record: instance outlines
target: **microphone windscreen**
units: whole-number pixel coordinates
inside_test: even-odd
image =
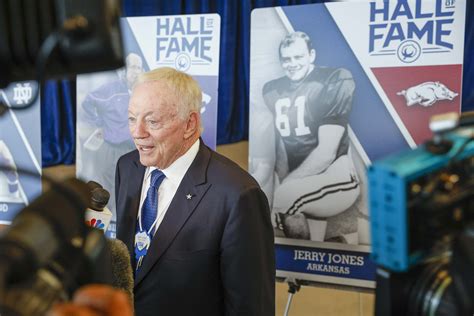
[[[134,285],[133,274],[129,252],[126,246],[122,241],[115,239],[107,239],[108,246],[110,251],[112,264],[111,263],[112,273],[112,285],[117,288],[124,290],[129,296],[132,303],[133,303],[133,291]]]

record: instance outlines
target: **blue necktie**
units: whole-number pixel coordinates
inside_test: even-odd
[[[150,187],[147,192],[147,195],[142,206],[141,215],[142,228],[147,234],[156,219],[157,215],[158,197],[158,189],[165,177],[165,176],[160,170],[156,169],[151,173]],[[153,236],[152,231],[149,235]]]

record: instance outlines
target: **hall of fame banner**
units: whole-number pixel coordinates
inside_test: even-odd
[[[466,0],[403,0],[405,1],[343,2],[258,9],[252,11],[250,92],[249,170],[261,185],[272,205],[272,216],[276,239],[277,277],[293,277],[304,280],[373,288],[375,284],[375,266],[369,257],[370,249],[369,218],[365,169],[374,161],[392,153],[415,147],[432,137],[428,121],[433,115],[449,112],[460,112]],[[353,203],[343,192],[353,188],[331,179],[331,171],[326,178],[330,182],[307,195],[305,190],[295,201],[288,201],[289,209],[275,217],[275,204],[282,205],[281,199],[291,194],[298,187],[297,180],[291,179],[295,185],[283,191],[278,189],[285,181],[280,172],[291,167],[291,158],[303,155],[298,163],[307,163],[305,143],[301,147],[293,148],[301,135],[312,133],[311,126],[315,122],[328,122],[328,118],[317,116],[347,111],[348,107],[350,111],[344,128],[350,143],[345,150],[356,171],[350,178],[360,185],[359,195]],[[327,209],[347,198],[351,204],[343,211],[329,216],[319,210],[308,207],[298,214],[298,206],[323,200],[335,195]],[[307,34],[312,47],[296,48],[295,39],[282,43],[283,38],[295,32]],[[314,63],[313,74],[298,80],[298,72],[308,66],[304,63]],[[300,176],[302,189],[314,184],[309,179],[319,173]],[[278,156],[278,147],[284,144],[286,161]],[[330,103],[351,100],[345,108]],[[283,138],[297,139],[293,144]],[[286,47],[285,56],[280,56]]]
[[[152,17],[134,17],[122,19],[122,29],[128,38],[133,36],[133,40],[126,39],[125,48],[130,52],[139,47],[149,69],[167,66],[190,74],[197,80],[203,92],[203,102],[201,111],[203,128],[202,139],[210,148],[216,149],[218,85],[220,41],[220,16],[216,14],[202,14],[194,15],[156,16]]]
[[[116,217],[114,178],[116,163],[120,156],[135,149],[128,127],[128,105],[133,84],[140,73],[163,67],[171,67],[189,74],[198,81],[203,93],[203,100],[201,114],[203,130],[202,137],[205,144],[214,149],[216,148],[220,29],[220,17],[216,14],[201,14],[197,15],[156,16],[121,18],[121,24],[126,59],[124,68],[116,71],[82,75],[77,77],[77,155],[76,160],[78,177],[87,181],[92,180],[102,185],[111,195],[108,206],[114,215],[108,231],[109,236],[114,237],[116,229],[115,223]]]
[[[19,211],[31,203],[41,192],[41,131],[40,100],[39,95],[37,101],[28,109],[19,111],[9,109],[0,118],[0,166],[7,169],[0,169],[0,224],[9,224]],[[21,107],[27,105],[33,100],[37,87],[36,82],[17,82],[11,84],[0,92],[0,100],[11,107]]]

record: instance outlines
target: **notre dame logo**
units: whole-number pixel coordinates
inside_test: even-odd
[[[32,88],[30,84],[31,83],[26,83],[20,84],[22,83],[17,83],[15,87],[13,88],[13,92],[14,94],[13,99],[17,105],[25,104],[29,103],[32,97]]]

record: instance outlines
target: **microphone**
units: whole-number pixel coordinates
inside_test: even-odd
[[[107,239],[108,247],[110,251],[112,276],[112,285],[117,288],[124,290],[129,296],[131,302],[133,305],[133,291],[134,285],[133,274],[130,255],[128,249],[125,244],[121,241],[117,239]]]
[[[87,184],[91,191],[91,197],[90,202],[85,214],[86,224],[89,226],[100,229],[104,232],[106,232],[112,218],[112,213],[106,206],[108,202],[110,197],[110,193],[106,190],[98,183],[94,181],[89,181]]]
[[[123,290],[129,295],[130,301],[133,305],[133,291],[134,285],[133,276],[133,272],[130,255],[127,246],[120,240],[107,238],[107,247],[110,253],[111,265],[111,282],[112,286]],[[85,214],[86,220],[86,224],[93,227],[98,228],[105,232],[110,222],[112,215],[110,211],[106,206],[110,196],[109,192],[104,189],[100,184],[94,181],[89,181],[87,184],[91,191],[92,195],[89,206]]]

